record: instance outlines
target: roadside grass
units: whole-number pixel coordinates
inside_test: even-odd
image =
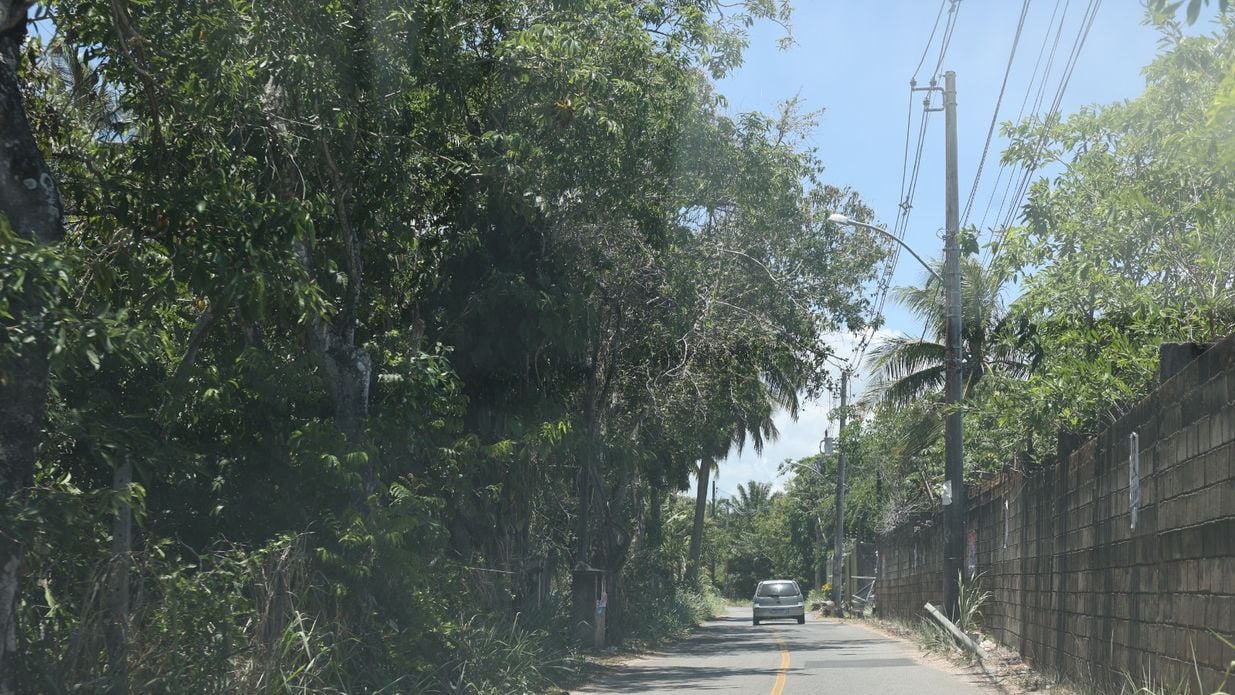
[[[518,620],[505,624],[487,624],[477,616],[461,624],[451,637],[455,648],[452,657],[441,664],[439,668],[412,688],[412,692],[435,693],[466,693],[474,695],[504,695],[508,693],[550,692],[565,682],[577,680],[586,664],[585,660],[561,639],[553,639],[547,631],[521,626]],[[389,692],[401,692],[401,684],[390,684]]]
[[[634,654],[683,638],[699,623],[724,611],[724,600],[714,591],[695,592],[680,589],[672,593],[644,601],[628,603],[625,617],[628,629],[623,645],[600,654],[583,653],[568,643],[568,624],[541,616],[530,616],[526,624],[516,621],[504,624],[488,623],[478,616],[462,622],[452,635],[453,655],[431,674],[412,686],[412,691],[434,694],[505,695],[511,693],[556,693],[586,681],[615,657]],[[389,692],[402,692],[403,684],[392,684]]]
[[[1120,690],[1120,695],[1189,695],[1190,689],[1186,679],[1174,684],[1169,684],[1149,672],[1144,672],[1139,678],[1135,678],[1128,674],[1124,674],[1125,681]]]
[[[817,606],[823,607],[830,598],[828,593],[830,589],[825,584],[825,588],[815,589],[811,589],[806,597],[807,605],[813,608]]]
[[[1124,672],[1124,681],[1118,695],[1194,695],[1189,681],[1186,676],[1173,684],[1146,670],[1138,678]],[[1229,695],[1228,685],[1235,670],[1235,657],[1234,655],[1224,671],[1222,680],[1217,689],[1206,695]],[[1197,693],[1206,693],[1201,680],[1200,671],[1194,653],[1193,661],[1193,674],[1196,679]],[[1212,635],[1223,643],[1231,652],[1235,653],[1235,643],[1211,631]]]
[[[628,648],[637,650],[651,648],[669,641],[680,639],[700,623],[725,611],[726,602],[718,593],[708,587],[701,591],[679,589],[674,592],[640,601],[633,601],[628,604],[628,621],[631,628],[626,640]]]

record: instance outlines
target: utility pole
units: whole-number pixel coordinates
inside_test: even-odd
[[[945,267],[947,311],[946,359],[946,393],[947,411],[945,427],[945,461],[946,485],[950,487],[950,502],[945,507],[944,540],[944,606],[946,615],[954,622],[959,616],[960,577],[965,549],[965,527],[967,507],[963,465],[963,428],[961,408],[962,388],[962,354],[961,337],[962,305],[960,263],[956,96],[955,71],[948,71],[944,76],[944,102],[946,141],[946,187]]]
[[[814,564],[814,586],[821,588],[823,584],[823,579],[826,572],[826,557],[824,554],[824,523],[819,515],[816,515],[816,526],[815,524],[817,555],[816,561]]]
[[[847,368],[841,372],[841,406],[838,436],[839,449],[835,497],[836,522],[832,585],[834,605],[838,616],[843,616],[842,602],[843,596],[843,563],[845,480],[846,457],[843,436],[847,418],[848,372]]]
[[[712,483],[711,518],[715,524],[716,508],[717,486],[716,480],[713,478]],[[716,575],[716,555],[712,552],[710,559],[709,574],[712,584],[715,585]]]

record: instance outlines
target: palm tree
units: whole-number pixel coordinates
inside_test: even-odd
[[[687,585],[693,585],[697,579],[710,474],[717,469],[717,461],[735,447],[740,453],[748,440],[757,453],[761,452],[766,441],[776,439],[779,434],[772,418],[780,407],[796,418],[799,405],[797,384],[802,382],[788,370],[779,368],[765,371],[759,378],[744,380],[738,394],[730,401],[727,416],[728,426],[722,426],[714,430],[714,438],[704,446],[704,455],[696,469],[698,482],[694,522],[692,530],[687,569]]]
[[[758,481],[752,480],[745,486],[738,484],[738,497],[733,509],[735,515],[746,518],[754,518],[765,512],[770,508],[773,498],[772,487],[770,483],[762,483]]]
[[[925,396],[942,394],[946,379],[946,348],[947,312],[945,288],[942,282],[943,262],[938,262],[922,287],[899,287],[894,292],[895,299],[907,307],[925,324],[929,337],[896,336],[884,340],[874,348],[868,362],[876,377],[865,398],[867,402],[883,402],[898,406],[909,406]],[[1020,352],[1011,339],[1008,313],[1001,296],[1009,277],[1003,272],[984,266],[974,257],[961,257],[962,327],[961,331],[962,393],[967,396],[985,375],[992,373],[1022,375],[1027,367]],[[920,409],[921,416],[912,419],[903,433],[901,455],[907,458],[927,447],[942,435],[944,420],[942,407]]]

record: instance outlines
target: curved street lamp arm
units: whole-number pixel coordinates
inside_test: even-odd
[[[827,218],[834,223],[851,225],[866,228],[882,235],[898,244],[909,253],[916,260],[940,283],[944,283],[943,278],[932,268],[912,249],[902,240],[885,229],[877,226],[854,220],[844,215],[838,213],[834,213]]]

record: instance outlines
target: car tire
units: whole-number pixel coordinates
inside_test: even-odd
[[[760,620],[757,618],[752,618],[752,623],[754,626],[758,626],[760,624]]]
[[[799,623],[800,625],[805,623],[805,619],[804,615],[802,615],[797,618],[798,625]]]

